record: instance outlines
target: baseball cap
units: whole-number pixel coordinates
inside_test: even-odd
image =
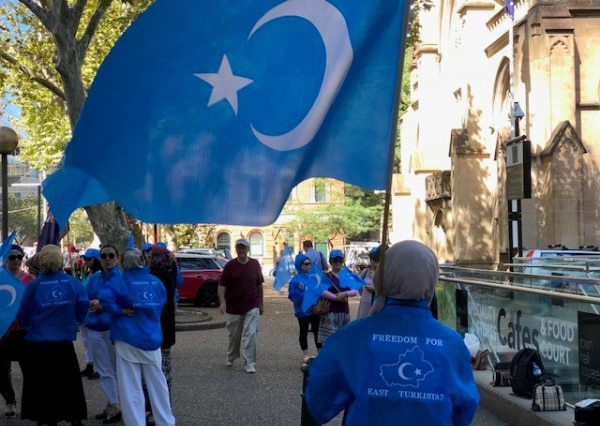
[[[249,247],[249,244],[247,239],[243,238],[239,239],[238,239],[235,244],[236,248],[239,245],[246,246],[244,247]]]
[[[99,259],[100,255],[100,251],[98,249],[94,248],[88,248],[81,257],[86,258],[95,258]]]
[[[152,246],[152,244],[148,243],[146,243],[142,245],[141,250],[142,251],[146,251],[151,250]]]
[[[340,258],[344,259],[343,258],[345,257],[343,252],[342,251],[338,249],[334,249],[333,251],[332,249],[329,255],[329,259]]]

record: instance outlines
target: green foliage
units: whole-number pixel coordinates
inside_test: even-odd
[[[67,144],[71,137],[71,128],[67,113],[68,111],[60,77],[56,69],[57,52],[53,37],[37,18],[22,4],[16,0],[6,0],[0,7],[0,99],[7,98],[21,110],[21,119],[16,118],[12,124],[21,136],[20,145],[22,159],[37,170],[47,170],[59,164]],[[89,0],[86,6],[78,30],[78,37],[81,37],[94,12],[99,6],[100,2],[109,7],[89,46],[81,72],[81,78],[86,88],[90,85],[101,63],[118,38],[136,17],[151,4],[153,0],[140,0],[126,3],[107,0]],[[43,1],[41,8],[47,7]]]
[[[16,239],[21,246],[31,246],[33,242],[38,240],[37,218],[38,212],[38,201],[37,194],[25,194],[23,198],[19,198],[14,194],[8,193],[8,227],[9,233],[16,229],[17,232]]]
[[[366,234],[373,232],[379,232],[383,207],[381,194],[376,194],[371,191],[347,184],[345,204],[331,203],[313,209],[299,208],[295,206],[289,206],[288,213],[295,216],[288,224],[287,228],[289,235],[298,230],[300,235],[312,235],[316,241],[329,241],[341,234],[350,239],[361,239]]]
[[[84,209],[77,209],[71,216],[69,220],[69,231],[64,240],[71,244],[75,244],[77,248],[87,247],[94,241],[94,232]]]

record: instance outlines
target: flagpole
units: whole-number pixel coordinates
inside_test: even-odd
[[[392,184],[393,180],[393,168],[394,164],[396,143],[398,131],[399,109],[401,94],[404,58],[406,51],[406,37],[408,25],[408,19],[406,19],[400,36],[404,39],[404,43],[400,43],[400,51],[398,55],[398,62],[397,66],[398,74],[396,84],[393,111],[393,119],[391,123],[387,172],[387,178],[385,194],[384,209],[381,237],[380,261],[377,270],[377,278],[374,283],[375,293],[378,296],[382,294],[383,284],[383,274],[388,236],[388,225],[390,213]],[[408,13],[410,2],[405,0],[405,13]]]
[[[510,108],[511,130],[511,139],[515,138],[516,132],[516,121],[514,95],[515,88],[514,69],[514,0],[506,0],[506,10],[510,18],[508,38],[508,46],[509,52],[508,56],[509,60],[509,100]],[[507,199],[508,221],[508,263],[511,264],[513,257],[513,247],[514,241],[512,221],[513,212],[520,210],[514,205],[516,201]]]

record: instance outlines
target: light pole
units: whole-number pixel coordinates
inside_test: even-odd
[[[8,165],[7,156],[17,148],[18,142],[18,134],[11,128],[3,126],[0,129],[0,152],[2,159],[2,174],[1,181],[2,189],[2,240],[4,241],[8,235],[8,175],[7,171]]]

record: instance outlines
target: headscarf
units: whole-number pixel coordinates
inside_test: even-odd
[[[37,252],[31,257],[25,263],[30,273],[36,276],[38,276],[40,272],[41,267],[40,266],[40,252]]]
[[[381,311],[385,305],[386,297],[404,300],[425,300],[431,302],[439,276],[439,264],[436,256],[430,248],[417,241],[407,240],[392,245],[390,249],[386,251],[384,261],[382,294],[378,295],[371,309],[371,314]]]
[[[309,259],[310,260],[308,257],[303,254],[299,253],[301,254],[296,255],[294,262],[295,267],[298,274],[302,274],[304,273],[302,269],[302,264],[305,260]]]
[[[63,256],[60,248],[56,245],[50,244],[46,244],[40,252],[40,258],[39,262],[42,271],[48,273],[55,272],[61,269],[63,265]]]
[[[145,266],[142,256],[141,251],[135,248],[127,248],[123,256],[122,263],[124,270],[139,269]]]
[[[162,271],[172,274],[176,274],[176,262],[172,253],[160,245],[156,244],[152,246],[150,253],[150,263],[149,267],[151,272],[154,273]]]

